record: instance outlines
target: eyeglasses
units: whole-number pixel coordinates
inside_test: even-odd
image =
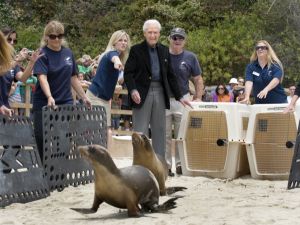
[[[17,39],[7,38],[7,41],[10,43],[17,44]]]
[[[53,34],[49,34],[48,36],[51,40],[55,40],[56,38],[61,39],[64,37],[64,34],[55,35]]]
[[[294,88],[290,88],[289,90],[293,91],[297,89]]]
[[[257,46],[255,47],[256,51],[261,50],[268,50],[268,47],[266,46]]]
[[[223,87],[219,87],[218,90],[224,90],[224,88]]]
[[[182,41],[185,39],[183,37],[179,36],[172,36],[171,39],[175,41],[180,40],[178,41]]]

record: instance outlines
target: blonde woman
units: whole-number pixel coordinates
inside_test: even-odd
[[[250,102],[249,100],[252,89],[256,104],[264,104],[283,103],[287,103],[287,97],[282,86],[281,82],[284,74],[283,67],[281,62],[268,42],[264,40],[259,40],[256,45],[253,53],[250,59],[250,64],[247,65],[245,80],[246,80],[245,87],[245,99],[239,102],[249,104]]]
[[[38,81],[33,98],[33,102],[34,124],[36,140],[41,159],[43,161],[42,111],[42,107],[45,106],[55,107],[56,105],[69,104],[73,104],[73,99],[71,91],[71,86],[73,88],[84,103],[90,106],[90,101],[86,96],[77,77],[77,66],[72,51],[66,47],[67,44],[64,38],[64,25],[58,21],[50,21],[45,27],[43,36],[41,42],[41,51],[44,55],[36,61],[34,68],[34,74],[37,75]]]
[[[12,67],[13,57],[13,49],[8,43],[6,40],[6,39],[2,32],[0,32],[0,114],[11,116],[13,111],[6,106],[5,107],[5,103],[2,95],[3,95],[2,90],[4,90],[6,89],[3,75]]]
[[[126,32],[122,30],[118,30],[112,34],[106,49],[105,52],[100,55],[99,65],[98,66],[95,77],[93,78],[92,83],[87,91],[87,96],[91,99],[92,105],[101,105],[105,107],[107,118],[107,127],[111,126],[111,119],[110,100],[112,99],[114,92],[119,76],[123,71],[125,63],[128,57],[130,45],[130,40],[129,36]]]
[[[0,30],[0,76],[2,75],[6,72],[12,67],[13,57],[13,49],[6,40],[6,38],[2,32]]]

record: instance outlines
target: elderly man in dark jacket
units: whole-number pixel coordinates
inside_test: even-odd
[[[165,152],[166,140],[165,136],[166,128],[166,124],[165,109],[170,109],[170,88],[174,94],[176,100],[180,101],[184,105],[191,105],[188,101],[183,99],[175,76],[171,67],[169,51],[168,47],[158,43],[161,27],[160,23],[155,19],[145,21],[143,29],[145,41],[132,47],[129,54],[129,57],[126,63],[124,73],[124,78],[129,94],[129,102],[133,109],[133,127],[134,131],[141,132],[148,135],[149,127],[150,124],[152,141],[155,152],[165,158]]]

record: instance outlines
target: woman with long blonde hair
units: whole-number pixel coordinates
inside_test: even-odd
[[[255,103],[258,104],[287,103],[287,97],[285,93],[281,83],[283,79],[284,73],[282,64],[275,52],[271,46],[268,42],[264,40],[259,40],[256,44],[255,48],[251,56],[250,61],[246,69],[245,98],[239,103],[250,103],[250,95],[253,88],[253,94],[255,98]]]
[[[91,100],[93,105],[99,105],[104,106],[106,110],[107,120],[107,125],[109,128],[111,121],[111,113],[110,100],[112,99],[117,82],[119,77],[123,72],[124,66],[126,61],[128,57],[130,45],[130,39],[128,34],[123,30],[118,30],[112,34],[107,46],[105,52],[100,55],[99,63],[96,74],[92,81],[92,83],[87,91],[87,95]]]
[[[13,60],[13,49],[6,40],[6,38],[2,32],[0,30],[0,76],[5,74],[3,73],[7,72],[12,66]]]

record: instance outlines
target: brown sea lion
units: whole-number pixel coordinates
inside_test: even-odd
[[[98,209],[100,204],[104,202],[119,208],[128,208],[128,216],[140,216],[141,210],[145,212],[156,212],[165,211],[176,207],[176,198],[172,198],[161,205],[158,204],[159,198],[159,189],[157,181],[151,171],[141,166],[132,166],[118,169],[106,149],[99,145],[91,145],[89,146],[79,146],[78,148],[82,156],[90,161],[94,169],[95,183],[95,193],[92,208],[88,209],[77,209],[73,208],[73,210],[86,214],[91,213],[95,213]]]
[[[168,176],[168,169],[167,164],[165,158],[160,156],[160,155],[155,154],[154,150],[150,142],[149,138],[145,135],[134,132],[132,135],[133,155],[133,165],[139,165],[143,166],[147,168],[153,173],[156,178],[158,182],[160,191],[160,195],[172,194],[173,193],[187,188],[184,187],[174,187],[166,188],[165,186],[165,182]]]

